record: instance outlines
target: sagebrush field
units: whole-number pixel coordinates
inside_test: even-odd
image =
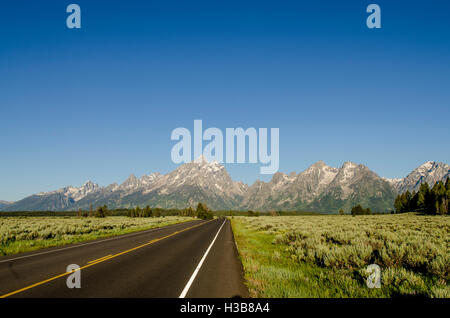
[[[87,240],[128,233],[182,222],[192,220],[192,217],[170,216],[155,218],[132,218],[121,216],[116,216],[104,218],[60,217],[0,217],[0,255],[6,255],[43,248],[79,242]]]
[[[233,217],[232,223],[247,282],[251,295],[255,297],[388,297],[405,296],[450,297],[449,277],[450,269],[449,235],[450,229],[450,219],[445,216],[427,216],[411,214],[402,215],[344,216],[331,215],[315,216],[287,216]],[[369,289],[366,284],[367,275],[366,269],[369,264],[378,264],[381,269],[381,288]]]

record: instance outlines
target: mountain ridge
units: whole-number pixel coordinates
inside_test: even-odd
[[[133,207],[139,204],[165,208],[183,208],[187,206],[194,206],[199,202],[204,202],[213,209],[218,210],[228,209],[239,210],[312,210],[322,212],[334,212],[340,209],[349,210],[354,204],[361,204],[377,211],[387,211],[393,208],[394,199],[397,194],[418,189],[423,182],[432,183],[450,177],[450,165],[440,162],[428,161],[418,167],[402,179],[391,179],[381,177],[366,166],[349,161],[344,162],[340,168],[330,167],[320,160],[300,173],[292,172],[288,174],[276,172],[268,182],[257,180],[250,186],[242,182],[232,180],[225,167],[216,161],[208,162],[203,156],[193,161],[179,166],[174,170],[166,174],[154,173],[137,178],[133,173],[121,184],[114,183],[103,187],[88,180],[80,187],[67,186],[50,192],[41,192],[12,203],[0,204],[0,210],[7,211],[34,210],[67,210],[88,209],[92,206],[107,204],[110,208],[122,208]]]

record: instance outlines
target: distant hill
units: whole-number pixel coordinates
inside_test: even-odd
[[[13,203],[15,202],[12,202],[0,200],[0,210],[3,208],[8,206],[12,204]]]

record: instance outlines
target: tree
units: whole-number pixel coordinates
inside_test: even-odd
[[[420,211],[429,214],[448,214],[449,208],[450,190],[446,187],[450,187],[450,182],[448,177],[446,182],[438,181],[434,184],[432,188],[425,182],[421,184],[418,192],[417,193],[413,191],[411,195],[408,191],[397,196],[394,203],[394,207],[398,213],[414,211]]]
[[[248,216],[258,216],[261,214],[259,212],[255,212],[251,210],[248,211]]]
[[[362,207],[359,203],[358,205],[357,205],[353,207],[352,206],[351,213],[352,215],[356,215],[363,214],[364,209]]]
[[[340,215],[344,215],[345,213],[343,209],[341,209],[343,208],[339,209],[339,213]]]
[[[195,213],[194,209],[190,206],[188,207],[186,212],[187,216],[194,217],[195,217]]]
[[[107,206],[105,205],[98,207],[95,214],[95,217],[102,218],[106,217],[108,210],[107,211]]]
[[[444,198],[441,203],[440,207],[439,208],[439,214],[443,215],[448,214],[448,199]]]
[[[402,196],[401,194],[397,196],[394,202],[394,207],[397,213],[401,213],[404,212],[404,206],[402,200]]]
[[[409,211],[414,211],[418,210],[417,201],[417,194],[414,189],[411,196],[411,199],[409,203],[408,202]]]
[[[446,187],[442,181],[437,181],[433,187],[432,192],[433,199],[435,203],[435,210],[437,214],[447,214],[448,210],[448,203],[447,192]]]
[[[430,195],[430,191],[429,186],[427,182],[423,182],[420,186],[418,193],[417,205],[419,209],[429,213],[430,201],[429,203]]]
[[[140,207],[139,208],[139,204],[136,208],[136,212],[134,213],[136,213],[136,217],[142,217],[142,211]]]
[[[209,208],[204,204],[200,202],[199,202],[197,206],[196,212],[196,216],[201,219],[213,219],[213,214]]]
[[[152,212],[152,216],[155,217],[160,217],[161,215],[161,209],[159,208],[154,208],[154,210]]]
[[[130,217],[134,217],[134,209],[130,208],[128,208],[127,211],[127,216]]]
[[[352,206],[351,213],[353,215],[361,215],[372,214],[370,208],[365,209],[359,204],[353,207]]]
[[[144,217],[151,217],[152,215],[152,211],[149,205],[147,205],[144,210],[143,215],[144,213]]]

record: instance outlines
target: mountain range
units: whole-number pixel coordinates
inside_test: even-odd
[[[233,181],[223,165],[217,162],[208,162],[203,156],[194,161],[181,165],[169,174],[154,173],[138,178],[132,174],[120,185],[116,183],[102,187],[88,180],[80,187],[69,186],[50,192],[44,192],[32,195],[16,202],[0,201],[0,211],[55,211],[87,209],[105,204],[110,208],[122,208],[149,205],[153,207],[172,208],[183,208],[193,206],[202,201],[215,210],[257,210],[261,211],[280,210],[303,210],[333,213],[342,208],[345,212],[358,203],[375,211],[387,211],[393,209],[394,200],[397,194],[418,189],[423,182],[427,182],[431,185],[450,176],[450,168],[448,164],[429,161],[415,169],[403,179],[390,179],[381,177],[362,164],[346,162],[339,168],[330,167],[322,161],[316,162],[303,172],[286,174],[279,172],[275,173],[269,182],[257,181],[250,186],[241,182]]]
[[[15,202],[12,202],[0,200],[0,210],[4,207],[5,207],[12,204],[13,203]]]

